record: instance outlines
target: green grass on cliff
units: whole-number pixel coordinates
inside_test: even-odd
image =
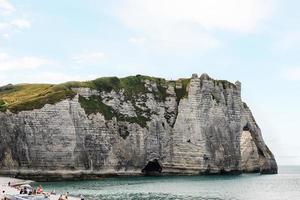
[[[20,85],[15,85],[8,89],[0,91],[0,108],[2,112],[8,109],[12,112],[17,112],[25,110],[30,110],[42,108],[46,104],[53,104],[67,98],[71,98],[76,94],[66,87],[62,85],[40,84],[18,84]]]
[[[4,100],[0,99],[0,111],[5,111],[5,104]]]
[[[179,104],[179,101],[183,98],[187,98],[188,94],[188,86],[190,82],[190,79],[182,79],[178,80],[181,82],[182,87],[180,88],[175,88],[176,95],[177,99],[177,103]]]
[[[114,114],[114,110],[109,106],[103,103],[100,97],[96,96],[92,96],[89,98],[88,99],[81,96],[79,96],[79,101],[81,105],[84,109],[87,114],[94,114],[99,112],[103,114],[106,120],[109,120],[113,118]]]
[[[137,112],[137,117],[129,117],[117,112],[111,107],[103,103],[101,97],[97,96],[92,96],[88,98],[88,99],[81,96],[79,96],[79,101],[81,105],[84,109],[87,114],[89,114],[102,113],[104,117],[106,120],[111,120],[114,116],[119,121],[125,121],[138,124],[142,127],[144,127],[148,124],[146,124],[149,119],[148,117],[144,117],[141,112]]]
[[[126,99],[134,103],[137,96],[149,92],[145,85],[145,81],[147,80],[157,85],[157,91],[152,91],[156,99],[163,102],[167,96],[167,82],[165,79],[140,75],[135,76],[130,76],[122,78],[112,77],[105,77],[96,79],[91,81],[79,82],[74,81],[56,85],[52,84],[25,84],[11,85],[0,87],[0,111],[10,110],[12,112],[16,113],[20,111],[38,109],[42,108],[45,104],[54,104],[62,100],[69,98],[73,98],[76,94],[72,90],[72,88],[81,87],[88,87],[102,92],[119,91],[123,90]],[[111,118],[114,114],[101,100],[97,99],[83,100],[82,97],[80,102],[87,113],[94,113],[98,111],[104,113],[107,118]],[[190,79],[179,79],[182,83],[182,87],[175,90],[178,102],[187,96],[187,88]],[[138,123],[144,124],[146,118],[140,115],[142,121]],[[124,116],[119,116],[120,120]]]
[[[104,77],[96,79],[91,81],[81,82],[69,82],[62,84],[65,86],[71,89],[73,87],[87,87],[100,91],[111,92],[112,90],[117,91],[124,90],[124,93],[126,97],[130,100],[134,97],[140,94],[143,94],[149,91],[147,89],[145,86],[145,80],[149,80],[156,83],[158,87],[158,91],[156,93],[155,91],[155,96],[162,99],[166,97],[166,90],[165,86],[167,81],[165,79],[147,76],[139,75],[135,75],[137,76],[130,76],[122,78],[114,77]]]
[[[106,77],[97,79],[93,81],[91,81],[91,86],[99,91],[103,91],[109,92],[113,90],[117,91],[122,90],[124,90],[124,93],[126,97],[130,100],[134,97],[140,94],[144,94],[148,92],[147,88],[145,86],[145,80],[149,80],[156,83],[158,87],[158,91],[156,93],[155,91],[155,96],[160,98],[162,99],[166,97],[166,88],[162,87],[164,86],[162,85],[166,83],[165,79],[163,79],[147,76],[138,75],[134,76],[129,76],[124,78],[110,77]]]

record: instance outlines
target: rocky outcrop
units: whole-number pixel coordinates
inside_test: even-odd
[[[259,128],[246,104],[241,101],[241,85],[238,81],[234,84],[227,81],[214,80],[204,73],[201,77],[195,75],[190,79],[183,79],[158,83],[150,79],[142,80],[145,90],[136,94],[128,95],[128,91],[122,88],[106,90],[84,87],[71,88],[76,94],[74,98],[66,99],[52,105],[46,104],[40,109],[29,110],[13,113],[8,110],[0,113],[0,172],[22,177],[29,176],[34,179],[61,178],[94,178],[98,176],[123,174],[127,175],[147,173],[147,169],[160,169],[161,173],[170,174],[215,174],[248,172],[277,173],[277,166],[273,155],[264,142]]]

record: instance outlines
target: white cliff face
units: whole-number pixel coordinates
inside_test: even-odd
[[[226,81],[216,81],[204,74],[199,78],[194,75],[191,79],[187,88],[187,96],[182,96],[180,100],[175,90],[183,86],[179,82],[168,82],[161,87],[166,91],[165,97],[158,97],[155,92],[159,90],[157,84],[148,80],[144,81],[147,92],[128,99],[124,94],[124,90],[106,92],[92,90],[88,88],[73,88],[77,95],[72,99],[67,99],[53,105],[46,105],[41,109],[20,112],[16,114],[9,112],[0,112],[0,173],[18,172],[22,174],[33,175],[38,170],[38,179],[53,169],[56,174],[63,174],[73,171],[89,174],[139,174],[144,167],[151,161],[158,161],[163,173],[197,174],[202,173],[231,173],[248,172],[277,173],[277,167],[274,157],[263,141],[260,130],[256,123],[249,109],[241,100],[241,92],[240,83],[233,84]],[[116,115],[109,117],[107,113],[97,112],[88,114],[85,110],[80,98],[88,101],[93,98],[101,99],[102,103]]]
[[[240,127],[240,118],[239,114],[242,108],[238,90],[234,85],[224,89],[222,85],[217,85],[208,77],[204,76],[192,79],[190,83],[188,98],[181,101],[179,105],[177,118],[174,129],[174,140],[177,145],[174,149],[174,157],[179,165],[183,168],[187,167],[196,168],[202,172],[212,173],[236,171],[240,170],[240,149],[239,145]]]
[[[242,169],[247,172],[256,172],[260,171],[260,166],[258,149],[249,131],[243,131],[241,135],[240,143],[242,163]]]

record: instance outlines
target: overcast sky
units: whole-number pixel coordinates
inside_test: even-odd
[[[279,164],[300,164],[300,60],[300,1],[294,0],[149,0],[47,0],[0,0],[0,85],[11,83],[36,82],[56,83],[74,80],[87,80],[103,76],[123,76],[141,74],[163,77],[169,79],[175,79],[179,77],[190,77],[192,73],[208,73],[212,78],[234,81],[238,80],[242,82],[242,99],[247,102],[263,132],[264,139],[273,152]]]

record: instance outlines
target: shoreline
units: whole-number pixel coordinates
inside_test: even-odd
[[[201,176],[228,175],[255,174],[259,174],[259,171],[247,172],[243,172],[239,170],[223,171],[209,171],[211,172],[203,171],[199,171],[199,169],[189,169],[187,170],[174,169],[170,170],[166,170],[161,173],[155,173],[145,174],[140,171],[136,170],[118,171],[104,171],[98,172],[100,171],[72,170],[13,170],[0,170],[0,176],[9,177],[27,180],[28,179],[33,180],[39,182],[46,182],[65,181],[88,180],[95,180],[104,178],[117,177],[124,177],[147,176]]]

